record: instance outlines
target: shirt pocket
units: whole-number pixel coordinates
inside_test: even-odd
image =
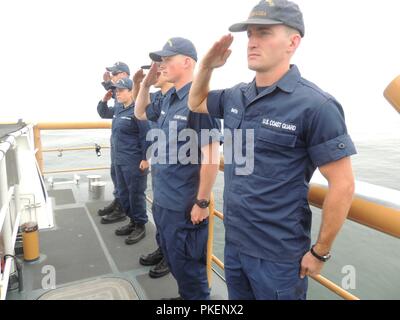
[[[184,246],[185,257],[198,261],[201,261],[202,263],[206,263],[207,244],[208,236],[208,218],[200,224],[190,228],[185,229],[186,235]]]
[[[188,128],[188,122],[187,120],[179,119],[175,119],[172,121],[175,121],[177,125],[177,128],[178,134],[183,130]]]
[[[258,130],[257,139],[264,147],[271,149],[279,149],[281,150],[289,148],[293,148],[296,146],[297,136],[295,135],[276,132],[272,130],[262,127]]]
[[[291,163],[294,156],[297,139],[297,135],[278,132],[262,127],[261,127],[256,130],[255,152],[254,157],[255,161],[254,168],[254,174],[265,177],[271,178],[277,180],[284,180],[288,177],[291,166]]]
[[[237,110],[237,113],[230,112],[225,115],[224,120],[224,129],[231,129],[231,130],[239,128],[242,121],[242,112],[239,111],[241,110]]]
[[[171,118],[171,122],[175,122],[177,127],[178,133],[182,130],[188,128],[189,120],[189,115],[190,113],[188,108],[186,107],[184,108],[179,108],[176,112]]]
[[[241,125],[242,121],[242,112],[239,110],[237,110],[236,113],[230,112],[226,112],[223,120],[224,124],[223,134],[224,144],[223,144],[225,160],[230,159],[234,163],[234,139],[240,135],[242,135],[242,133],[239,129]],[[225,161],[225,168],[229,168],[227,167],[232,163],[229,161]]]

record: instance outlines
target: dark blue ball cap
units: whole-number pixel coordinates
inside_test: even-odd
[[[114,74],[120,73],[122,72],[126,72],[129,76],[130,74],[130,70],[127,64],[123,62],[117,62],[111,67],[107,67],[106,70]]]
[[[127,78],[125,78],[118,80],[116,83],[111,85],[112,88],[125,89],[132,90],[133,86],[133,81],[131,79]]]
[[[299,31],[302,38],[305,34],[305,27],[302,13],[299,7],[296,3],[286,0],[262,0],[258,5],[253,8],[248,19],[246,21],[232,25],[229,29],[232,32],[238,32],[247,31],[249,25],[276,25],[283,24]]]
[[[153,52],[149,54],[151,59],[156,62],[161,62],[163,57],[167,57],[174,56],[179,54],[190,57],[197,62],[197,51],[194,45],[190,40],[184,38],[176,37],[168,40],[161,51]]]

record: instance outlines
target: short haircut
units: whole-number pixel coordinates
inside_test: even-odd
[[[289,36],[296,34],[297,34],[301,36],[300,31],[297,31],[299,30],[293,28],[286,25],[284,25],[285,28],[288,35]]]

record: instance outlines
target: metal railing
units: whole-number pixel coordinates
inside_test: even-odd
[[[348,219],[368,227],[398,238],[400,238],[400,211],[375,201],[356,196],[353,201],[348,217]],[[34,127],[36,155],[37,160],[43,174],[47,174],[44,170],[43,156],[43,152],[41,144],[40,133],[41,130],[58,130],[81,129],[105,129],[110,128],[110,123],[99,122],[97,123],[41,123]],[[215,209],[215,205],[214,196],[212,196],[210,207],[209,226],[209,236],[207,246],[207,273],[210,286],[212,282],[213,262],[222,269],[224,269],[224,263],[213,254],[213,246],[214,234],[215,216],[223,221],[224,215]],[[320,275],[311,278],[345,300],[359,300],[359,298]],[[327,187],[320,185],[312,185],[308,197],[310,205],[318,208],[322,208],[325,197],[328,191]],[[74,169],[58,171],[63,172],[86,171],[91,169]],[[224,165],[223,158],[221,158],[220,171],[224,171]],[[92,168],[91,170],[107,169],[105,168]],[[153,201],[147,197],[148,202]]]
[[[34,136],[35,154],[38,165],[40,170],[42,174],[55,174],[59,173],[80,172],[90,171],[109,170],[111,167],[84,168],[78,168],[62,170],[48,171],[44,171],[44,166],[43,153],[50,152],[79,151],[91,150],[94,148],[86,147],[76,148],[54,149],[43,149],[42,145],[41,136],[41,130],[77,130],[100,129],[111,129],[111,122],[88,122],[74,123],[64,122],[60,123],[52,122],[48,122],[46,123],[39,123],[34,126]],[[101,148],[109,148],[108,146]]]
[[[10,276],[14,269],[13,264],[12,264],[16,239],[18,234],[22,210],[20,200],[19,183],[9,186],[10,182],[8,180],[9,174],[6,159],[8,152],[18,152],[12,148],[15,148],[16,139],[24,133],[25,133],[24,129],[19,131],[8,136],[4,141],[0,143],[0,216],[0,226],[1,240],[4,247],[1,259],[4,257],[4,268],[0,274],[0,300],[5,300]],[[19,164],[16,164],[16,170]],[[12,202],[14,206],[10,206]]]
[[[384,96],[387,100],[394,108],[396,111],[400,113],[400,76],[397,76],[387,87],[384,92]]]

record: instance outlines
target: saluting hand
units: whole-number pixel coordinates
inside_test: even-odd
[[[149,71],[145,77],[144,78],[143,82],[142,82],[145,87],[149,87],[153,85],[157,82],[158,77],[157,72],[158,74],[158,64],[157,64],[153,62]]]
[[[146,75],[144,74],[143,69],[140,69],[134,74],[133,79],[134,84],[140,84],[142,82]]]
[[[202,209],[197,205],[195,204],[192,209],[191,214],[191,220],[194,225],[200,224],[201,223],[209,217],[209,208]]]
[[[107,102],[112,98],[113,94],[112,90],[108,90],[102,101],[105,102]]]
[[[105,72],[103,75],[103,78],[104,82],[108,82],[111,81],[111,77],[109,72]]]
[[[224,36],[218,41],[214,44],[204,57],[202,61],[202,67],[212,69],[222,67],[226,62],[230,55],[233,52],[229,49],[234,39],[232,35],[229,34]]]

